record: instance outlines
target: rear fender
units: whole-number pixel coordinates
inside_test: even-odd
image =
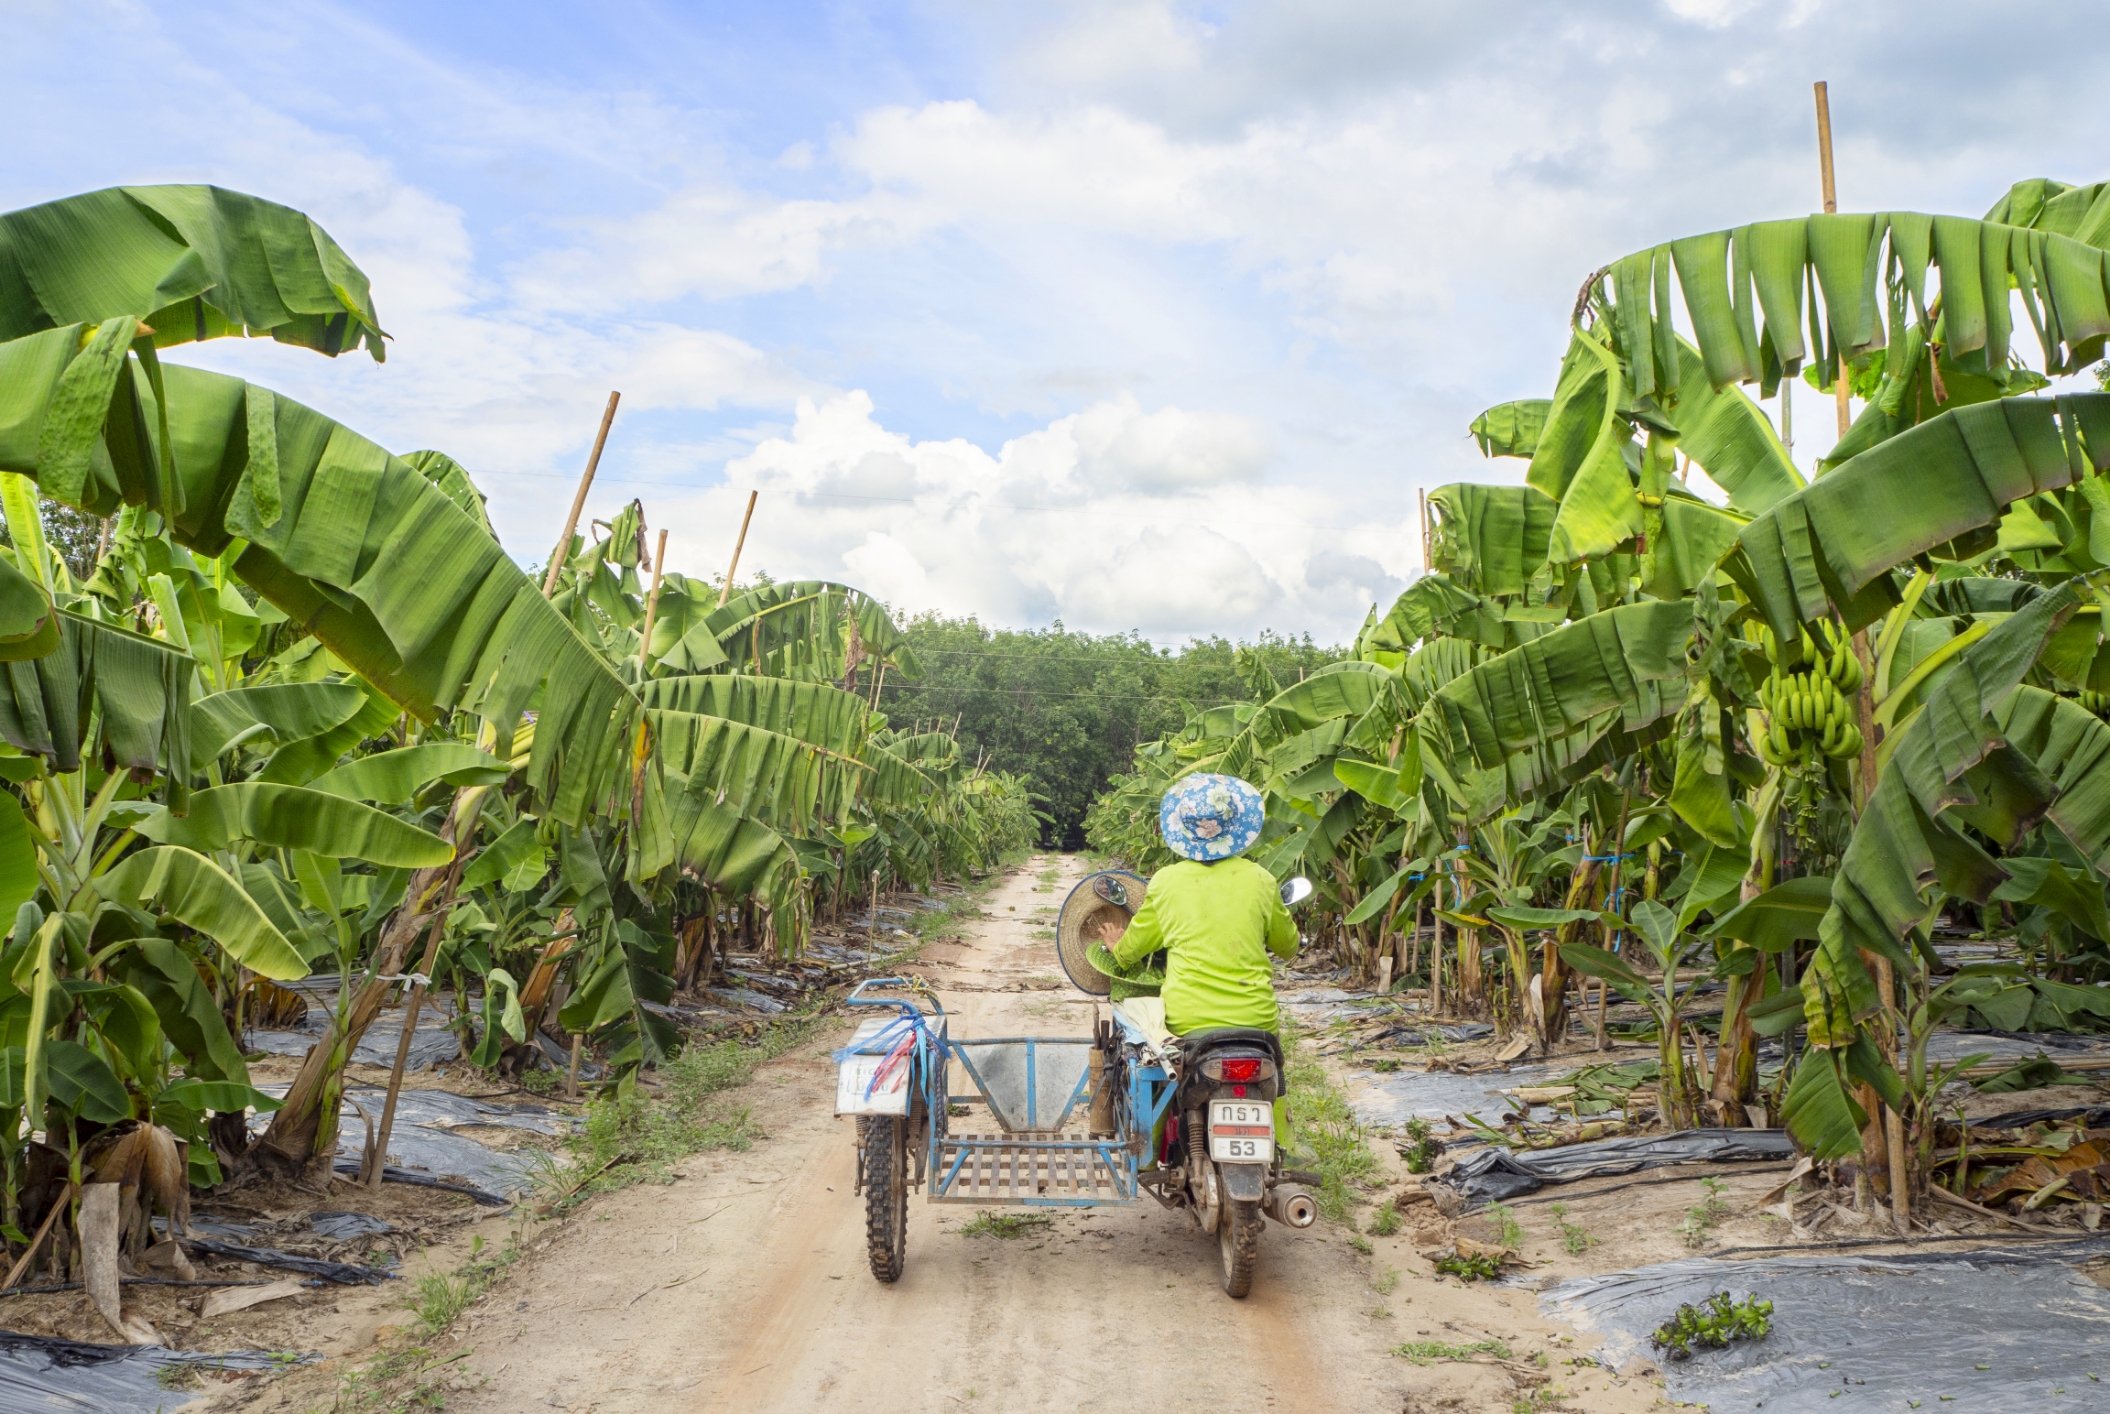
[[[1255,1163],[1219,1164],[1218,1169],[1224,1194],[1227,1199],[1244,1202],[1260,1202],[1264,1197],[1267,1173],[1267,1165]]]

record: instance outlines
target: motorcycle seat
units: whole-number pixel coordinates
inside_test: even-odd
[[[1207,1053],[1229,1047],[1257,1049],[1272,1057],[1279,1073],[1283,1063],[1281,1042],[1275,1033],[1255,1028],[1223,1027],[1192,1031],[1178,1037],[1180,1047],[1188,1056],[1198,1060]]]

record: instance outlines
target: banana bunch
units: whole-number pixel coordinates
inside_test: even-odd
[[[1757,691],[1765,716],[1764,729],[1755,734],[1759,756],[1771,766],[1785,766],[1796,760],[1808,765],[1816,752],[1839,760],[1857,757],[1864,741],[1855,721],[1853,698],[1866,676],[1848,638],[1828,619],[1821,624],[1830,648],[1827,653],[1804,628],[1800,643],[1801,661],[1809,666],[1791,673],[1784,670],[1784,655],[1775,634],[1761,622],[1757,640],[1774,666],[1769,678]]]
[[[2110,694],[2083,689],[2078,695],[2078,704],[2086,710],[2100,718],[2110,718]]]

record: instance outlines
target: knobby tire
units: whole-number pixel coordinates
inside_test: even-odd
[[[1218,1222],[1222,1287],[1232,1298],[1243,1298],[1249,1294],[1257,1269],[1260,1236],[1264,1221],[1259,1202],[1232,1200],[1226,1196]]]
[[[886,1284],[897,1281],[905,1268],[908,1182],[906,1143],[907,1120],[893,1116],[863,1116],[859,1121],[864,1162],[868,1258],[874,1278]]]

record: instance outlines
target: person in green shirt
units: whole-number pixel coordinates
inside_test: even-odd
[[[1264,820],[1264,802],[1255,787],[1234,777],[1200,773],[1183,778],[1165,795],[1160,814],[1161,837],[1183,861],[1159,870],[1151,879],[1147,896],[1111,952],[1112,961],[1125,972],[1161,949],[1167,954],[1162,994],[1167,1028],[1176,1035],[1229,1026],[1275,1032],[1279,1022],[1269,957],[1292,958],[1298,947],[1298,933],[1269,870],[1239,855],[1257,839]]]

